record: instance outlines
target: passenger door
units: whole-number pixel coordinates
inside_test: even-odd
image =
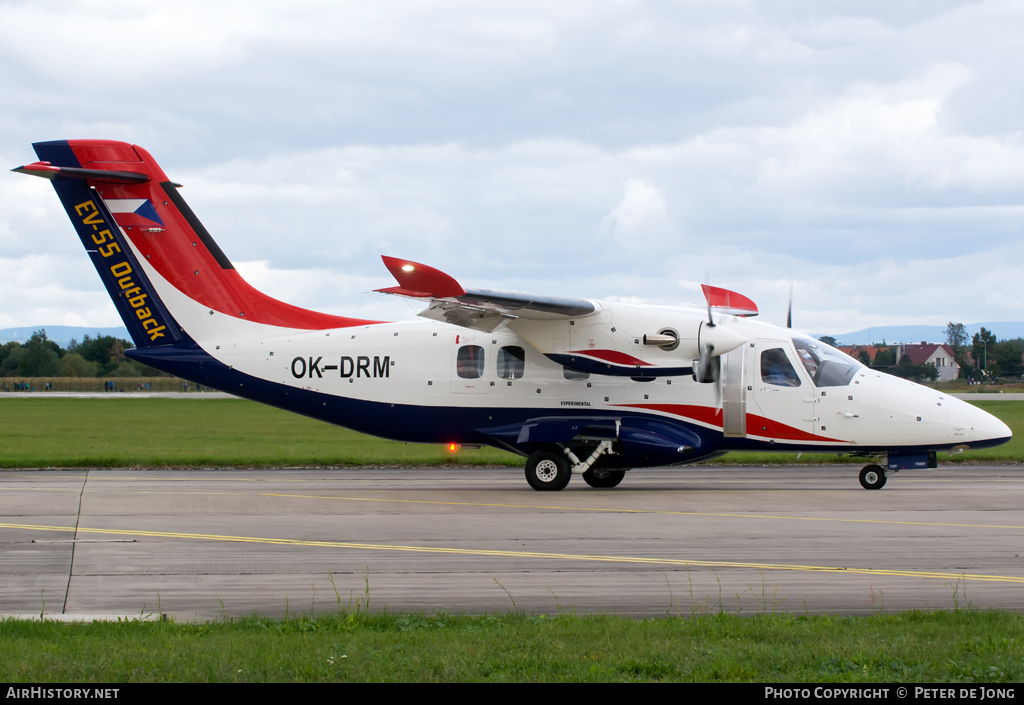
[[[757,410],[747,408],[752,413],[760,412],[761,419],[749,419],[747,430],[748,435],[765,436],[780,442],[791,440],[808,440],[814,430],[814,389],[802,366],[797,360],[789,342],[771,341],[755,341],[750,387]]]

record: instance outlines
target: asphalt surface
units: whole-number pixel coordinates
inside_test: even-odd
[[[936,470],[899,473],[880,492],[860,489],[856,467],[691,467],[630,472],[618,489],[593,490],[577,476],[562,493],[531,491],[518,469],[16,470],[0,472],[0,613],[78,616],[167,614],[187,620],[250,614],[310,613],[368,605],[370,610],[489,612],[513,609],[538,613],[606,611],[626,615],[652,616],[722,610],[747,614],[767,611],[849,613],[964,607],[1024,608],[1024,465],[944,466]]]

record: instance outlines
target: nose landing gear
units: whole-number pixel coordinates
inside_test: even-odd
[[[886,474],[884,469],[878,465],[870,465],[863,468],[860,473],[859,478],[860,483],[864,489],[873,490],[881,489],[886,483]]]

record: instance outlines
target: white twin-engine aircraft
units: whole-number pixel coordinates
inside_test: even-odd
[[[668,308],[467,288],[429,265],[384,256],[399,285],[378,291],[425,301],[424,322],[379,322],[328,315],[291,306],[256,291],[242,279],[151,156],[140,147],[116,141],[76,140],[35,143],[39,161],[13,170],[50,179],[137,347],[126,354],[140,362],[198,383],[369,434],[409,442],[498,447],[526,456],[526,479],[535,490],[560,490],[578,473],[592,487],[615,487],[628,469],[700,462],[734,451],[811,451],[886,458],[884,465],[868,464],[859,475],[864,489],[880,489],[891,471],[936,466],[936,453],[994,446],[1010,440],[1010,428],[991,415],[954,397],[866,368],[854,359],[804,334],[750,320],[758,311],[751,300],[720,288],[704,287],[707,309]]]

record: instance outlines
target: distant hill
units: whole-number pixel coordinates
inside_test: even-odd
[[[845,345],[867,345],[884,342],[889,343],[919,343],[923,342],[936,343],[945,343],[946,326],[910,325],[912,326],[881,326],[840,334],[830,334],[839,343]],[[978,323],[964,324],[969,336],[973,336],[983,327],[993,332],[999,340],[1024,337],[1024,322],[984,322]],[[815,334],[817,338],[825,334]]]
[[[47,338],[66,348],[69,342],[74,339],[80,342],[87,333],[92,338],[108,335],[130,341],[130,336],[126,328],[120,327],[97,328],[55,325],[39,325],[41,326],[21,327],[0,329],[0,344],[12,341],[25,343],[36,330],[45,329]]]

